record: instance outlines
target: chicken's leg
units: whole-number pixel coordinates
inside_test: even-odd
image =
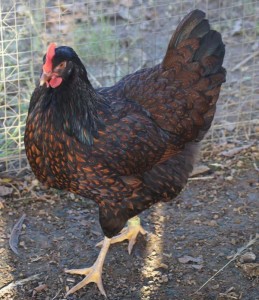
[[[73,293],[81,288],[91,282],[95,282],[97,285],[102,295],[106,296],[106,295],[102,282],[102,276],[101,278],[102,272],[103,264],[110,245],[112,240],[106,237],[105,236],[103,243],[102,248],[97,259],[92,267],[88,268],[78,269],[65,270],[66,273],[84,275],[86,275],[86,277],[76,285],[69,290],[66,295],[67,296]]]
[[[119,235],[112,238],[111,240],[111,244],[117,243],[123,241],[127,239],[129,240],[128,249],[129,254],[131,254],[132,249],[134,245],[136,242],[137,235],[140,233],[143,235],[147,234],[147,231],[141,226],[140,222],[140,218],[137,216],[134,217],[128,220],[128,226],[124,228],[123,229]],[[95,246],[101,246],[103,245],[105,240],[100,242]]]

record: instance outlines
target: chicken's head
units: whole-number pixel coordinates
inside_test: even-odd
[[[78,68],[80,68],[83,74],[86,75],[85,69],[81,61],[73,49],[67,46],[63,46],[57,47],[55,43],[52,43],[48,46],[46,54],[43,59],[43,65],[42,72],[40,80],[40,86],[46,85],[48,87],[56,88],[60,86],[64,81],[69,81],[69,77],[72,75],[75,65]]]

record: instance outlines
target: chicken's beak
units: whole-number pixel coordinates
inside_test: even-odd
[[[43,72],[40,79],[40,86],[42,86],[46,83],[48,87],[48,83],[52,76],[52,72],[44,72],[43,70]]]

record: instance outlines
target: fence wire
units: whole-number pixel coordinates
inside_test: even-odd
[[[226,59],[224,65],[228,69],[227,82],[222,89],[214,124],[206,138],[205,145],[212,145],[237,140],[242,141],[254,138],[259,131],[259,38],[259,2],[250,0],[191,0],[187,1],[155,0],[117,0],[103,1],[91,0],[87,1],[79,0],[42,0],[1,0],[0,5],[0,171],[10,171],[19,170],[27,165],[24,152],[23,135],[30,96],[39,77],[43,55],[49,42],[55,42],[59,45],[68,45],[73,47],[85,63],[94,87],[112,85],[123,76],[144,67],[152,66],[161,61],[172,33],[182,17],[191,10],[197,8],[204,10],[214,29],[221,31],[226,47]]]

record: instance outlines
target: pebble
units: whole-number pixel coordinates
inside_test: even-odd
[[[244,161],[238,161],[237,164],[238,167],[242,167],[244,163],[242,162]]]
[[[213,227],[217,226],[218,225],[217,221],[213,220],[209,220],[211,221],[206,222],[206,225]]]
[[[160,263],[159,268],[167,269],[170,267],[168,265],[164,263]]]
[[[162,275],[162,281],[164,282],[168,282],[168,276],[166,275]]]
[[[240,258],[240,262],[243,263],[250,263],[255,261],[256,259],[256,255],[252,252],[247,252],[243,254]]]

